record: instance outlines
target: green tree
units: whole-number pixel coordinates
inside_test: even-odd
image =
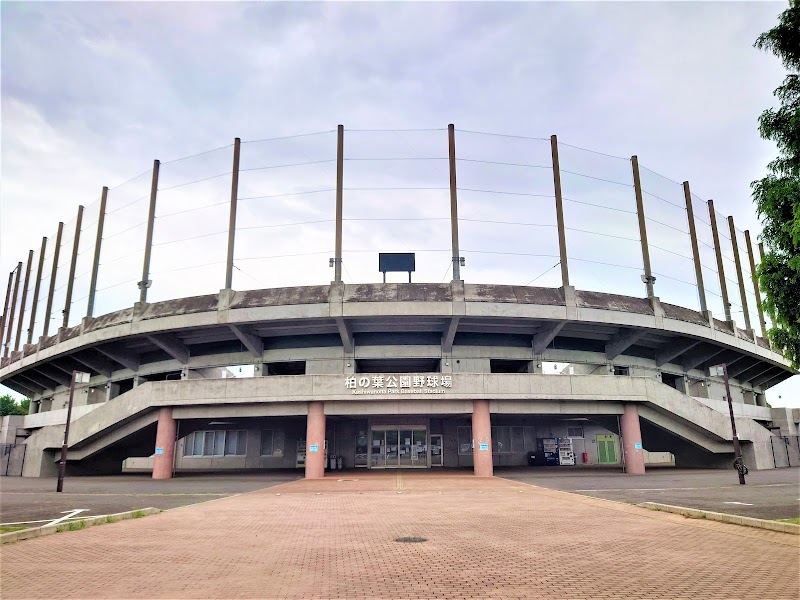
[[[752,183],[753,195],[763,227],[761,238],[765,245],[765,256],[758,269],[759,284],[765,294],[764,308],[775,325],[767,332],[773,347],[783,352],[796,368],[800,368],[800,0],[790,0],[789,7],[780,15],[778,24],[758,37],[754,47],[772,52],[780,58],[788,73],[782,84],[774,93],[779,102],[779,108],[764,110],[759,119],[759,130],[762,138],[776,142],[779,156],[768,164],[768,175]]]
[[[30,400],[26,398],[19,404],[11,395],[4,395],[0,397],[0,416],[15,415],[24,415],[28,414]]]

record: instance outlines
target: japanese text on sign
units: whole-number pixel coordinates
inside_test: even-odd
[[[351,390],[355,394],[387,394],[391,393],[410,394],[441,394],[452,388],[453,383],[451,375],[438,374],[430,375],[394,375],[375,374],[371,375],[353,375],[345,377],[345,388]]]

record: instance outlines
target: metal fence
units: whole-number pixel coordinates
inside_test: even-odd
[[[0,444],[0,476],[21,476],[23,468],[26,448],[26,444]]]
[[[661,301],[700,310],[764,333],[760,294],[753,275],[756,261],[750,235],[692,192],[688,182],[679,183],[639,163],[637,157],[619,157],[558,141],[555,137],[534,137],[448,128],[389,130],[343,129],[265,139],[247,140],[169,161],[154,161],[153,167],[115,187],[103,187],[100,194],[31,250],[9,275],[1,327],[4,356],[62,328],[76,326],[84,316],[96,316],[132,306],[137,300],[150,302],[218,292],[220,288],[247,289],[328,283],[331,279],[347,283],[378,282],[377,252],[417,252],[415,282],[443,282],[451,278],[469,282],[557,287],[568,284],[580,289],[636,296],[657,295]]]

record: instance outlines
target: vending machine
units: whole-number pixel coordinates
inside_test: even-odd
[[[558,464],[562,466],[575,466],[575,456],[573,446],[573,442],[571,438],[557,438],[558,446]]]
[[[541,441],[541,447],[545,466],[555,466],[559,464],[558,445],[556,438],[543,438]]]

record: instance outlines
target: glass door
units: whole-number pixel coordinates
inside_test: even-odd
[[[368,452],[369,448],[368,443],[368,436],[365,434],[358,434],[355,439],[355,448],[354,467],[366,467],[368,464]]]
[[[428,461],[427,436],[427,430],[414,430],[413,433],[412,443],[411,466],[420,467],[428,467]]]
[[[397,430],[388,430],[385,432],[386,440],[386,451],[385,455],[386,457],[384,466],[389,467],[398,467],[399,465],[398,458],[399,460],[399,447],[398,440],[399,438]]]
[[[399,430],[399,466],[404,467],[408,467],[412,466],[413,430]]]
[[[385,467],[385,431],[373,431],[372,434],[371,458],[370,467]]]
[[[436,434],[430,436],[431,454],[431,466],[443,466],[443,446],[442,435]]]

